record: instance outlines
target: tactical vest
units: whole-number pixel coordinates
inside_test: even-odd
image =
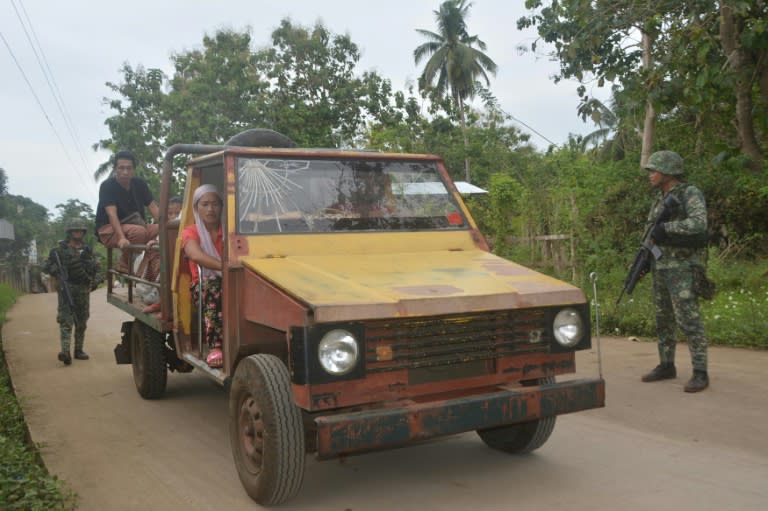
[[[690,234],[668,233],[668,239],[658,245],[672,247],[678,249],[689,249],[694,250],[704,248],[707,246],[709,239],[708,233],[706,231],[698,233]],[[688,218],[688,214],[686,210],[686,191],[694,185],[687,183],[681,183],[668,192],[676,197],[680,205],[671,215],[670,221],[679,221]],[[682,250],[680,254],[676,254],[677,257],[687,257],[690,255],[687,250]],[[658,201],[654,210],[655,213],[661,201]]]

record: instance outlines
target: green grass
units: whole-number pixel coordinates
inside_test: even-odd
[[[5,322],[6,313],[15,302],[17,294],[13,289],[4,284],[0,284],[0,325]]]
[[[761,349],[768,349],[768,317],[765,313],[768,308],[768,259],[738,260],[721,260],[715,248],[710,250],[707,274],[717,285],[717,293],[712,301],[699,300],[708,344]],[[597,272],[597,291],[600,310],[600,331],[601,335],[628,336],[651,339],[656,339],[655,314],[651,295],[652,279],[649,274],[642,278],[631,295],[624,295],[620,304],[615,305],[627,274],[629,261],[604,256],[591,259],[586,268],[578,268],[582,277],[575,284],[583,289],[593,308],[592,313],[594,322],[595,289],[589,278],[590,272]],[[531,265],[530,254],[519,248],[515,251],[509,250],[503,255],[523,265]],[[565,281],[571,281],[570,269],[558,274],[552,267],[539,267],[538,270]]]
[[[713,259],[710,264],[710,276],[718,284],[718,293],[711,302],[704,302],[703,311],[708,336],[720,344],[768,349],[768,317],[765,313],[768,307],[768,261],[761,260],[753,262],[734,264]]]
[[[22,411],[13,390],[2,347],[2,339],[0,335],[0,508],[4,511],[66,511],[76,509],[76,495],[54,476],[50,475],[42,463],[36,446],[30,441]],[[0,324],[5,321],[5,313],[15,302],[17,293],[6,285],[0,284]]]
[[[768,349],[768,316],[764,313],[768,308],[768,261],[720,261],[713,254],[710,258],[708,276],[717,283],[717,294],[712,301],[700,301],[706,336],[710,344]],[[619,306],[614,305],[626,274],[625,270],[613,269],[599,276],[598,298],[601,305],[601,333],[608,335],[620,335],[655,338],[655,322],[651,294],[651,279],[648,275],[640,282],[631,296],[625,296]],[[593,291],[590,283],[581,283],[588,296],[593,300]]]

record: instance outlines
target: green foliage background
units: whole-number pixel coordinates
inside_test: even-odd
[[[54,476],[49,475],[38,455],[36,446],[30,444],[21,408],[13,391],[0,336],[0,508],[9,511],[66,511],[75,509],[75,494]],[[0,327],[5,321],[5,313],[15,302],[17,293],[6,285],[0,283]]]
[[[105,120],[111,134],[94,145],[112,151],[129,146],[139,155],[139,172],[157,191],[164,150],[174,143],[220,144],[245,128],[258,127],[278,130],[305,147],[361,148],[394,152],[431,153],[441,156],[454,180],[465,179],[465,161],[471,164],[471,182],[489,191],[486,196],[469,198],[470,207],[497,254],[590,289],[589,274],[598,274],[604,322],[615,333],[652,337],[654,333],[647,284],[642,283],[628,302],[612,307],[637,248],[652,195],[645,172],[640,167],[645,114],[651,105],[655,112],[653,148],[675,150],[685,157],[688,180],[702,189],[707,199],[711,240],[710,271],[721,291],[704,309],[712,342],[766,347],[762,317],[748,312],[761,305],[762,279],[768,248],[768,172],[764,156],[768,131],[768,1],[722,3],[709,0],[656,0],[640,3],[624,0],[606,3],[610,17],[594,2],[525,1],[529,14],[518,21],[519,27],[535,27],[539,36],[529,50],[539,52],[544,41],[561,66],[554,81],[574,80],[582,99],[576,113],[597,125],[595,132],[539,151],[510,115],[503,111],[478,66],[486,49],[468,27],[466,14],[471,2],[450,0],[440,3],[436,16],[452,13],[455,32],[439,34],[435,66],[446,63],[451,41],[473,50],[473,63],[457,60],[453,64],[469,66],[456,77],[475,77],[475,83],[461,80],[464,102],[456,102],[447,88],[420,79],[418,86],[396,91],[389,80],[373,71],[359,72],[360,50],[348,35],[334,34],[320,22],[308,27],[282,19],[267,41],[258,46],[249,30],[225,29],[204,36],[200,47],[170,55],[170,73],[125,62],[120,79],[106,84],[110,97],[103,99],[112,114]],[[42,255],[63,234],[62,224],[73,215],[92,219],[90,208],[74,200],[60,206],[55,218],[27,198],[5,195],[0,198],[0,213],[19,223],[20,242],[4,252],[11,263],[24,261],[24,242],[36,237]],[[741,42],[737,61],[728,56],[721,27],[736,29]],[[541,253],[541,236],[562,236],[554,245],[564,258],[558,263]],[[605,105],[586,93],[592,87],[612,87],[612,101]],[[173,193],[184,187],[183,158],[177,161]],[[639,33],[649,37],[647,54],[636,44],[625,44]],[[94,174],[101,179],[111,168],[107,161]],[[642,65],[646,55],[652,65]]]
[[[487,195],[468,198],[469,207],[497,254],[580,286],[591,300],[604,334],[655,337],[648,277],[620,305],[614,305],[637,248],[651,196],[645,172],[639,166],[644,113],[651,104],[656,112],[654,148],[675,150],[686,158],[687,178],[704,192],[708,203],[710,235],[709,274],[719,287],[715,299],[701,304],[710,343],[766,349],[768,345],[768,170],[764,157],[768,133],[768,4],[765,0],[725,2],[710,0],[670,0],[594,2],[524,1],[529,14],[518,21],[518,27],[536,27],[539,37],[530,48],[538,52],[543,41],[552,45],[561,70],[553,80],[576,80],[580,101],[578,115],[597,124],[595,132],[541,152],[498,104],[491,90],[463,79],[461,97],[475,102],[453,101],[447,91],[422,80],[417,89],[394,90],[390,81],[373,71],[359,72],[360,49],[347,35],[334,34],[320,22],[307,28],[282,19],[266,45],[255,49],[249,30],[220,30],[204,37],[200,48],[171,55],[172,74],[124,62],[119,80],[105,84],[111,95],[103,100],[113,114],[104,121],[111,135],[95,143],[93,148],[134,150],[140,162],[138,173],[158,192],[164,150],[176,143],[221,144],[244,128],[261,127],[283,132],[304,147],[356,148],[441,155],[453,179],[465,178],[465,161],[471,162],[472,183],[488,190]],[[46,472],[27,440],[21,410],[14,396],[0,349],[0,507],[5,510],[67,510],[75,508],[74,494]],[[0,168],[0,216],[14,224],[16,240],[0,240],[0,264],[17,269],[27,265],[30,243],[35,240],[41,258],[62,237],[69,218],[94,219],[92,208],[76,199],[57,205],[55,214],[28,198],[8,193],[6,169]],[[543,255],[535,237],[565,235],[558,247],[566,257],[558,264]],[[9,287],[0,284],[0,321],[17,296]],[[607,105],[587,95],[590,86],[611,86],[612,100]],[[643,66],[640,46],[631,41],[640,33],[648,37],[651,66]],[[453,41],[469,47],[478,41],[461,23]],[[184,188],[183,161],[177,161],[172,194]],[[736,29],[737,49],[729,49],[723,27]],[[93,171],[97,181],[111,172],[109,160]],[[464,14],[472,3],[452,0]],[[470,69],[462,77],[485,78]],[[474,52],[475,64],[484,57]]]

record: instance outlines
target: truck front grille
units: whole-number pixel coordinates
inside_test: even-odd
[[[548,352],[550,341],[544,310],[540,309],[515,310],[421,318],[404,318],[366,322],[366,368],[368,373],[408,369],[434,368],[464,364],[468,367],[473,367],[473,373],[488,365],[483,362],[510,355],[535,352]]]

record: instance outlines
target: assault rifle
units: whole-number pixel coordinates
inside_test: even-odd
[[[630,295],[641,278],[651,270],[651,257],[657,260],[663,255],[661,249],[652,241],[651,234],[655,227],[671,218],[673,212],[680,204],[679,200],[672,194],[667,194],[662,204],[662,208],[654,222],[645,233],[643,241],[626,278],[624,282],[623,288],[616,302],[617,306],[625,293]]]
[[[56,263],[59,269],[59,284],[62,290],[66,300],[71,310],[74,310],[74,302],[69,285],[68,278],[68,274],[66,269],[62,263],[58,252],[56,249],[52,251],[55,257]]]

